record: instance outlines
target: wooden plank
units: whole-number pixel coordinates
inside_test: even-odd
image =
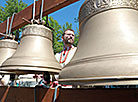
[[[3,96],[7,89],[7,86],[0,86],[0,100],[2,100]]]
[[[77,1],[80,1],[78,0],[44,0],[43,16],[45,16],[62,8],[73,3]],[[26,22],[22,19],[24,18],[28,20],[31,20],[32,18],[33,12],[32,14],[33,10],[33,4],[29,6],[15,15],[12,27],[12,31],[13,31],[22,27],[28,24],[28,22]],[[37,1],[36,2],[36,11],[35,13],[36,17],[34,18],[39,18],[40,14],[41,4],[41,0]],[[7,21],[4,21],[4,22],[0,24],[0,33],[5,33],[6,31],[6,27]],[[9,22],[11,19],[10,17],[10,19]],[[1,34],[0,36],[2,36]]]
[[[53,102],[54,93],[55,89],[53,89],[49,88],[42,100],[41,102]]]
[[[116,89],[115,87],[114,89],[112,88],[101,89],[103,88],[99,89],[62,89],[60,90],[60,94],[56,102],[137,102],[138,100],[138,89],[130,88],[126,88],[122,89],[120,88]]]
[[[5,102],[6,98],[10,88],[10,86],[8,86],[1,100],[1,102]]]
[[[56,102],[137,102],[138,100],[138,89],[136,88],[123,88],[125,89],[117,88],[119,89],[114,88],[98,89],[91,89],[89,88],[83,89],[79,88],[81,89],[59,89],[57,96],[58,96]],[[54,89],[50,89],[39,87],[35,88],[25,87],[11,87],[7,96],[5,102],[42,102],[44,100],[47,100],[45,101],[43,102],[49,102],[48,100],[53,100],[53,97]],[[3,92],[8,88],[4,87],[0,87],[0,92],[0,96],[2,99],[3,95],[1,93],[5,93]],[[35,98],[36,97],[38,98]],[[36,99],[38,100],[35,100]],[[50,101],[51,102],[53,101]]]
[[[35,102],[35,98],[33,97],[35,97],[34,88],[27,87],[29,88],[25,87],[11,87],[7,96],[5,100],[5,102]]]
[[[54,94],[54,89],[50,89],[37,86],[38,87],[11,87],[7,96],[5,102],[42,102],[42,101],[46,93],[47,95],[48,96],[45,102],[54,102],[52,101],[47,101],[47,100],[51,100],[54,98],[48,95],[49,93],[50,95]],[[1,86],[0,89],[1,91]]]

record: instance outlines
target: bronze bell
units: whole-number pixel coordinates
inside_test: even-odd
[[[50,29],[42,25],[32,24],[34,25],[29,25],[25,27],[22,33],[22,36],[20,46],[19,45],[14,55],[2,64],[2,66],[1,70],[8,71],[12,71],[17,73],[15,74],[34,73],[41,73],[45,71],[47,71],[51,73],[59,73],[61,69],[60,65],[59,64],[56,60],[53,52],[52,45],[52,33]]]
[[[14,54],[17,48],[18,44],[15,40],[7,39],[4,39],[0,40],[0,67],[4,61],[5,61]],[[4,71],[0,71],[1,74],[10,74],[13,72]]]
[[[137,1],[133,0],[88,0],[86,1],[85,1],[80,10],[79,15],[80,37],[77,51],[72,61],[61,71],[59,79],[60,82],[65,84],[82,85],[133,85],[138,84],[138,5]]]

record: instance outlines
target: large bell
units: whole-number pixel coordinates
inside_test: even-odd
[[[1,40],[0,41],[0,67],[4,61],[5,61],[14,54],[17,48],[18,44],[15,40],[5,39]],[[0,71],[1,74],[9,74],[13,72],[5,71]]]
[[[84,85],[133,85],[138,84],[138,4],[136,0],[87,0],[82,6],[80,10],[79,16],[80,30],[80,37],[78,45],[78,49],[72,61],[61,71],[59,80],[60,82],[65,84]]]
[[[22,35],[22,37],[20,45],[17,49],[14,55],[2,64],[2,66],[1,70],[8,71],[12,71],[17,73],[15,74],[34,73],[41,73],[45,71],[47,71],[53,73],[59,73],[61,69],[60,65],[59,64],[56,60],[53,52],[52,45],[52,33],[50,29],[42,25],[39,25],[35,24],[33,25],[29,25],[24,28]]]

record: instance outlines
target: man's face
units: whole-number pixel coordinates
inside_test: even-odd
[[[67,44],[73,44],[74,42],[75,35],[73,31],[68,30],[66,31],[65,32],[65,33],[63,37],[63,41]]]

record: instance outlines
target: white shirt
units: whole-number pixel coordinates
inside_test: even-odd
[[[64,50],[59,53],[56,53],[55,58],[56,56],[57,61],[59,62],[62,67],[63,67],[69,63],[74,55],[76,51],[77,47],[74,47],[73,44],[71,48],[67,48],[67,50]]]
[[[1,82],[5,85],[3,86],[7,86],[9,82],[10,79],[10,75],[4,75],[4,76],[1,80]]]

